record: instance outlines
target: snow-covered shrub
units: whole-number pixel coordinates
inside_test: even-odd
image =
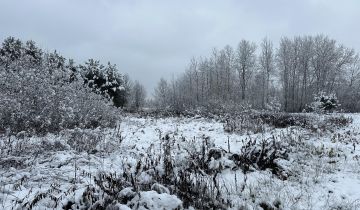
[[[170,138],[170,136],[171,135],[167,134],[162,138],[163,144],[163,153],[164,151],[163,158],[163,163],[164,171],[163,178],[166,184],[170,183],[173,178],[174,171],[173,160],[171,153],[172,147],[172,142],[174,142],[174,140]]]
[[[0,163],[0,168],[8,170],[10,168],[23,169],[27,167],[26,159],[25,158],[13,157],[9,157],[7,158],[1,158]]]
[[[138,194],[129,202],[129,206],[140,210],[153,209],[155,209],[179,210],[183,209],[182,205],[182,201],[174,195],[171,195],[166,193],[162,193],[160,194],[155,191],[145,191]]]
[[[264,124],[260,118],[254,117],[250,115],[252,114],[246,113],[241,113],[243,114],[234,115],[230,116],[225,119],[224,128],[225,131],[230,133],[234,132],[241,133],[260,133],[264,131]]]
[[[228,162],[231,161],[227,159],[228,154],[223,149],[214,147],[214,141],[204,135],[201,139],[193,139],[189,140],[183,139],[187,143],[184,148],[187,154],[185,160],[177,160],[182,162],[182,164],[176,164],[177,168],[174,171],[174,180],[172,180],[175,184],[175,188],[173,188],[173,192],[182,200],[185,208],[193,207],[196,209],[226,209],[227,204],[227,200],[221,196],[221,191],[219,188],[219,184],[216,178],[221,171],[226,168],[230,168]],[[195,143],[201,141],[203,143]]]
[[[351,122],[352,124],[352,118],[350,117],[346,117],[343,115],[339,115],[341,116],[332,116],[328,118],[325,119],[325,124],[326,124],[334,126],[343,127],[348,126]]]
[[[130,91],[125,89],[123,76],[117,71],[116,65],[109,63],[105,66],[101,65],[100,62],[92,59],[89,59],[84,65],[80,65],[81,73],[84,83],[96,93],[100,94],[112,100],[113,104],[117,107],[124,107],[128,101],[126,94],[126,91]]]
[[[231,113],[234,114],[246,112],[250,111],[252,109],[252,105],[249,103],[245,102],[241,102],[241,103],[233,101],[229,101],[226,103],[225,104],[223,100],[215,99],[211,99],[213,100],[209,100],[209,102],[203,105],[203,112],[208,114],[210,113],[216,115],[222,115]]]
[[[111,196],[118,196],[116,195],[122,196],[122,190],[131,187],[132,185],[130,178],[131,177],[125,177],[126,173],[128,172],[124,172],[123,176],[119,176],[119,175],[112,173],[99,172],[94,178],[95,183],[97,187],[108,195]]]
[[[71,148],[72,148],[78,151],[85,151],[91,153],[95,153],[99,144],[103,139],[103,137],[102,133],[98,130],[93,130],[81,129],[77,128],[69,131],[69,136],[67,140],[67,144],[69,144]]]
[[[330,115],[318,115],[318,118],[314,117],[312,121],[308,121],[308,123],[306,127],[307,129],[308,127],[309,131],[323,135],[327,132],[333,133],[335,130],[341,127],[345,127],[352,123],[352,119],[351,117],[347,117],[343,115],[336,114],[332,114]]]
[[[176,194],[171,194],[170,190],[162,184],[155,182],[154,178],[149,184],[141,181],[141,174],[147,173],[148,167],[139,161],[135,168],[124,168],[123,174],[99,172],[94,178],[95,185],[88,185],[80,198],[81,199],[69,201],[62,207],[66,209],[73,209],[77,208],[84,209],[117,209],[121,207],[120,209],[134,209],[132,208],[141,209],[183,209],[182,205],[183,203],[177,196]],[[159,181],[163,181],[159,176]]]
[[[94,186],[90,185],[85,189],[79,201],[74,202],[69,200],[63,207],[63,209],[113,209],[119,210],[126,209],[124,210],[133,209],[160,209],[179,210],[183,209],[182,202],[176,195],[172,195],[168,193],[159,193],[155,191],[145,191],[135,192],[131,187],[125,188],[117,192],[112,195],[108,195],[109,192],[105,192],[99,189]]]
[[[282,146],[279,142],[275,142],[275,140],[270,141],[268,140],[263,140],[259,143],[255,140],[250,139],[247,143],[243,145],[239,154],[233,154],[231,158],[243,171],[245,173],[252,169],[266,170],[267,169],[271,170],[272,173],[276,175],[281,179],[286,179],[287,177],[286,173],[284,173],[283,169],[277,162],[278,159],[287,159],[287,149]]]
[[[16,72],[7,72],[5,77],[1,75],[0,80],[5,87],[0,89],[0,94],[4,103],[0,104],[1,115],[0,113],[1,123],[0,127],[9,129],[14,133],[25,131],[38,134],[44,134],[48,132],[56,132],[66,128],[83,127],[88,128],[92,128],[100,126],[112,126],[116,123],[115,113],[113,109],[102,97],[93,93],[78,83],[63,84],[63,83],[57,84],[43,73],[36,69],[20,69]]]
[[[115,125],[116,119],[116,111],[106,99],[87,88],[80,76],[76,74],[70,64],[66,65],[66,59],[56,53],[44,53],[34,45],[30,44],[22,45],[21,41],[10,38],[4,42],[0,52],[0,129],[7,129],[13,134],[24,131],[34,134],[44,134],[48,132],[57,132],[65,128],[72,128],[79,127],[92,128],[100,126],[106,127]]]
[[[275,97],[271,97],[268,103],[265,104],[265,110],[273,112],[279,112],[281,109],[281,103],[279,99]]]
[[[298,126],[305,127],[313,120],[310,116],[297,114],[285,113],[277,113],[266,112],[262,113],[253,115],[253,118],[260,118],[263,123],[267,124],[276,128],[285,128],[291,126]]]
[[[222,199],[220,190],[218,184],[216,180],[217,173],[213,176],[202,175],[197,173],[191,173],[185,170],[179,170],[176,178],[175,193],[183,202],[183,206],[186,208],[193,207],[196,209],[226,209],[226,200]]]
[[[106,209],[118,205],[123,205],[123,207],[136,208],[141,209],[145,208],[152,209],[180,209],[192,207],[199,209],[225,209],[226,203],[220,193],[219,184],[216,177],[220,170],[214,173],[206,169],[209,162],[215,158],[220,161],[217,149],[209,149],[205,148],[206,154],[198,160],[194,161],[201,161],[196,164],[190,164],[193,160],[182,164],[174,158],[173,154],[174,150],[173,146],[174,137],[168,134],[160,138],[163,145],[161,155],[148,154],[140,158],[132,165],[126,165],[120,173],[108,173],[100,172],[94,178],[95,188],[89,188],[79,201],[72,202],[67,205],[75,207],[77,206],[91,209],[102,208]],[[201,153],[202,147],[200,147],[195,150]],[[208,138],[209,146],[212,146]]]
[[[260,133],[265,132],[268,127],[273,128],[284,128],[292,126],[298,126],[306,128],[312,123],[313,119],[310,115],[296,114],[285,113],[271,112],[263,112],[261,113],[251,112],[249,113],[243,113],[235,115],[227,116],[224,123],[224,129],[226,132],[249,133]]]
[[[309,111],[317,112],[322,113],[327,112],[331,112],[333,111],[340,106],[339,102],[335,93],[330,93],[330,94],[323,91],[320,91],[318,94],[314,95],[314,100],[307,109]]]

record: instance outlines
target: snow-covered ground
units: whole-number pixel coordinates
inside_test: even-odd
[[[277,160],[286,173],[286,179],[281,179],[269,170],[251,170],[246,173],[236,168],[234,163],[224,156],[219,159],[210,159],[207,163],[210,169],[218,169],[220,165],[224,166],[216,176],[209,174],[209,179],[216,178],[222,198],[231,202],[228,207],[234,209],[266,209],[265,204],[271,209],[360,209],[360,114],[346,115],[354,120],[349,126],[323,131],[306,129],[294,126],[286,128],[267,129],[263,132],[256,134],[226,133],[222,122],[201,118],[147,118],[125,117],[116,129],[78,130],[68,130],[56,135],[48,135],[44,137],[30,137],[20,134],[16,137],[1,137],[0,182],[0,209],[22,208],[45,209],[61,209],[70,201],[78,203],[88,186],[96,186],[94,180],[101,173],[120,175],[126,170],[134,172],[137,181],[143,184],[155,182],[149,173],[137,173],[138,162],[153,157],[164,155],[164,142],[162,138],[168,135],[172,142],[171,155],[175,169],[181,170],[181,166],[188,163],[189,151],[201,150],[201,146],[205,141],[210,147],[221,148],[227,155],[240,153],[244,143],[251,139],[284,141],[282,145],[288,146],[288,158]],[[113,205],[120,209],[132,208],[137,209],[157,209],[161,208],[170,209],[181,208],[183,202],[177,196],[172,194],[164,187],[165,194],[152,188],[139,193],[126,203]],[[128,187],[120,192],[131,191]]]

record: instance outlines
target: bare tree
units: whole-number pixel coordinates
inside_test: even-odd
[[[132,88],[131,95],[131,101],[130,108],[134,110],[138,110],[142,108],[145,104],[146,94],[145,88],[137,81],[136,80]]]
[[[303,111],[305,105],[309,100],[310,98],[308,93],[310,88],[312,88],[308,86],[312,83],[309,81],[311,77],[311,61],[313,54],[313,46],[314,44],[313,39],[310,35],[305,37],[301,38],[300,48],[299,59],[300,70],[302,75],[301,88],[301,94],[299,104],[300,105],[299,109]]]
[[[289,88],[289,78],[291,65],[290,61],[291,47],[291,41],[287,38],[283,37],[280,42],[280,46],[278,50],[277,55],[278,67],[281,73],[282,88],[283,96],[283,109],[288,112],[289,100],[289,96],[288,92]]]
[[[260,69],[261,67],[262,75],[262,107],[264,107],[266,103],[269,103],[269,93],[270,75],[273,73],[274,69],[274,59],[273,46],[272,42],[268,39],[264,38],[261,44],[261,53],[259,57]]]
[[[158,109],[163,109],[167,107],[170,103],[170,91],[169,86],[166,80],[162,78],[161,78],[155,90],[154,98],[155,102],[156,105]]]
[[[242,101],[246,101],[246,91],[249,79],[251,78],[253,69],[255,65],[256,57],[255,53],[256,47],[255,43],[252,43],[246,40],[242,40],[238,45],[238,47],[236,53],[236,66],[238,73],[240,83],[241,91],[241,97]]]

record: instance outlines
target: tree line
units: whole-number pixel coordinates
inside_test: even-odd
[[[206,111],[222,110],[229,111],[248,109],[294,112],[311,111],[313,102],[322,103],[323,109],[330,110],[335,107],[351,112],[360,112],[360,64],[359,55],[352,49],[348,48],[324,35],[311,36],[283,37],[275,48],[272,41],[266,38],[259,44],[246,40],[241,40],[235,48],[228,45],[221,49],[213,49],[209,56],[191,59],[186,71],[178,77],[170,80],[160,79],[154,94],[153,103],[158,110],[181,111],[198,109]],[[67,59],[56,51],[47,52],[39,48],[34,41],[23,41],[9,36],[3,42],[0,49],[0,130],[6,129],[16,131],[30,130],[47,132],[60,130],[64,128],[108,126],[114,125],[117,108],[135,111],[143,107],[146,102],[146,90],[138,81],[133,82],[128,76],[119,72],[116,65],[109,63],[103,65],[100,61],[92,59],[78,65],[71,59]]]
[[[182,110],[191,109],[204,109],[229,108],[234,109],[238,108],[251,107],[255,109],[272,110],[291,112],[301,112],[308,109],[318,94],[336,96],[343,110],[353,112],[360,112],[360,68],[359,55],[353,50],[324,35],[316,36],[297,36],[292,38],[284,37],[280,40],[279,46],[275,48],[272,41],[265,37],[259,45],[247,40],[241,40],[235,48],[228,45],[221,49],[213,49],[209,57],[192,58],[185,72],[180,76],[169,81],[161,78],[155,90],[154,103],[158,109]]]

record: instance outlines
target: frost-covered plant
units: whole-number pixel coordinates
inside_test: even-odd
[[[339,115],[341,116],[333,116],[325,119],[325,123],[333,126],[343,127],[348,126],[351,122],[352,124],[353,119],[350,117],[346,117],[343,115]]]
[[[117,107],[123,107],[127,103],[127,99],[125,91],[129,91],[123,86],[124,82],[123,76],[117,71],[116,65],[109,63],[105,66],[101,65],[100,62],[92,59],[89,59],[84,65],[80,65],[81,73],[84,83],[96,93],[100,94],[112,100],[113,104]]]
[[[224,124],[224,131],[232,133],[232,132],[243,133],[259,133],[264,132],[264,124],[261,118],[251,116],[251,114],[245,113],[244,114],[240,114],[233,116],[227,117]]]
[[[116,120],[114,111],[107,102],[98,95],[88,90],[78,83],[64,84],[65,83],[55,84],[55,82],[41,73],[37,73],[38,69],[20,69],[15,73],[7,73],[7,76],[0,78],[5,87],[0,90],[3,102],[0,107],[1,127],[10,129],[14,133],[22,131],[27,131],[38,134],[49,132],[57,132],[64,128],[84,127],[91,128],[101,126],[110,126],[114,125]]]
[[[323,91],[321,91],[315,95],[314,96],[314,100],[310,105],[308,108],[308,110],[316,112],[324,113],[325,112],[331,112],[333,111],[340,106],[339,102],[335,93],[327,93]]]
[[[286,179],[287,177],[286,173],[283,172],[283,168],[276,161],[281,158],[286,160],[288,151],[278,142],[274,139],[270,141],[268,140],[263,140],[259,143],[255,140],[250,139],[244,145],[241,149],[240,154],[235,154],[230,158],[243,170],[244,174],[253,168],[263,170],[269,169],[272,173],[276,175],[281,179]]]
[[[164,153],[163,156],[163,160],[164,174],[163,178],[165,182],[166,183],[170,183],[173,178],[174,170],[173,172],[174,168],[171,153],[172,148],[171,147],[171,140],[169,134],[168,134],[164,136],[162,140],[164,141],[163,145],[163,149]]]
[[[265,104],[265,110],[276,112],[279,112],[281,109],[281,103],[279,99],[275,97],[271,97],[273,98],[270,98],[269,102]]]
[[[148,154],[138,159],[135,164],[129,165],[125,164],[121,172],[111,173],[99,172],[94,178],[94,185],[87,188],[80,199],[75,201],[70,201],[63,207],[68,206],[91,209],[102,208],[106,209],[118,205],[124,205],[131,208],[142,208],[143,206],[152,209],[180,209],[192,207],[199,209],[226,209],[227,204],[221,194],[220,184],[217,178],[218,172],[214,174],[208,174],[200,172],[201,168],[191,168],[194,166],[188,163],[175,165],[175,161],[172,155],[174,149],[172,144],[174,139],[171,135],[167,134],[160,138],[163,142],[161,155],[152,153],[153,146],[149,147]],[[201,158],[204,164],[207,164],[209,157],[217,156],[210,149],[206,158]]]
[[[107,100],[92,91],[84,85],[84,81],[74,70],[75,66],[66,63],[66,59],[55,52],[51,53],[44,53],[31,42],[28,42],[24,47],[21,41],[11,38],[7,38],[0,49],[0,129],[6,129],[15,134],[22,131],[26,131],[35,134],[44,134],[48,132],[57,132],[65,128],[72,128],[79,127],[92,128],[100,126],[106,127],[115,125],[116,119],[116,111]]]
[[[71,148],[74,148],[75,150],[83,152],[84,151],[91,153],[95,153],[96,152],[99,145],[103,138],[103,137],[102,133],[98,130],[93,130],[79,129],[77,128],[68,132],[70,132],[69,138],[68,136],[67,144],[69,144]]]
[[[265,113],[256,114],[251,117],[255,119],[259,118],[263,123],[267,124],[276,128],[284,128],[292,126],[297,126],[306,127],[313,121],[312,117],[311,117],[307,115],[296,114],[284,113],[279,113],[263,112]]]

